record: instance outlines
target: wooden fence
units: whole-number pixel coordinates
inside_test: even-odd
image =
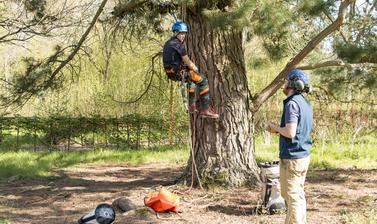
[[[75,147],[85,147],[85,148],[98,146],[103,147],[124,147],[139,148],[167,144],[172,142],[177,143],[185,141],[187,133],[185,126],[176,126],[174,130],[174,134],[169,136],[169,123],[160,119],[143,117],[139,115],[129,115],[117,118],[89,117],[49,117],[45,118],[35,117],[4,117],[0,118],[0,148],[6,147],[15,149],[26,148],[31,148],[35,150],[42,148],[62,148],[69,150]],[[174,139],[168,139],[173,137]]]

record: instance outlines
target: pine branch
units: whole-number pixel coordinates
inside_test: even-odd
[[[110,96],[114,102],[121,104],[131,104],[139,102],[149,91],[152,85],[153,77],[154,79],[155,69],[155,63],[156,59],[157,59],[162,56],[162,52],[158,52],[152,57],[151,62],[151,66],[149,71],[147,72],[150,73],[151,73],[150,79],[148,84],[145,90],[135,99],[127,101],[121,101],[116,99],[112,96]]]
[[[147,0],[132,0],[132,1],[125,3],[121,3],[115,7],[112,13],[115,17],[117,17],[121,18],[125,16],[125,14],[126,14],[136,9],[145,3],[150,2]]]
[[[2,31],[0,39],[0,44],[6,43],[7,44],[12,44],[16,45],[17,42],[23,42],[38,36],[48,37],[53,36],[62,36],[68,34],[56,34],[52,31],[62,28],[77,26],[81,26],[82,21],[76,21],[67,19],[67,14],[71,15],[73,11],[74,11],[82,7],[87,7],[86,4],[79,4],[78,6],[74,6],[68,7],[64,4],[60,9],[53,8],[46,10],[49,12],[39,16],[35,16],[30,20],[28,17],[28,10],[23,5],[28,1],[20,1],[16,12],[9,14],[8,9],[10,6],[7,5],[3,13],[7,12],[6,18],[0,18],[0,28]],[[14,10],[10,9],[10,11],[16,11]]]
[[[377,64],[371,63],[346,63],[341,60],[329,60],[331,61],[327,61],[311,64],[302,65],[294,67],[295,69],[306,70],[311,70],[326,67],[345,67],[349,68],[362,67],[372,67],[377,66]]]
[[[103,0],[100,5],[96,13],[92,19],[89,25],[77,43],[69,47],[70,49],[68,56],[63,59],[58,58],[63,56],[63,50],[58,51],[45,62],[30,67],[30,71],[27,71],[27,75],[29,73],[37,72],[39,74],[38,77],[30,76],[23,76],[26,78],[20,78],[21,83],[19,84],[22,86],[12,85],[13,89],[10,92],[14,91],[8,96],[1,96],[2,106],[4,107],[8,107],[17,103],[20,106],[24,105],[31,97],[50,88],[53,88],[57,84],[56,82],[59,78],[59,74],[61,74],[63,69],[68,66],[72,67],[71,61],[76,57],[82,46],[88,37],[90,33],[93,29],[99,17],[103,11],[108,0]],[[135,1],[131,1],[129,6],[125,5],[125,9],[129,10],[133,10],[133,8]],[[29,84],[29,87],[24,85]],[[127,13],[126,10],[122,12]]]
[[[356,104],[361,104],[365,105],[366,104],[376,106],[377,104],[373,99],[371,100],[366,99],[364,100],[360,100],[354,99],[344,100],[339,98],[325,88],[321,86],[316,86],[316,88],[320,90],[319,92],[326,93],[324,94],[320,94],[321,96],[325,96],[328,98],[325,100],[330,101],[335,101],[346,104],[351,104],[349,103]]]
[[[84,34],[83,34],[73,50],[64,61],[62,61],[58,67],[54,70],[47,82],[47,86],[52,83],[54,79],[59,73],[74,57],[78,52],[94,26],[98,18],[102,12],[108,0],[103,0],[96,13],[91,22],[89,26],[86,30]]]
[[[345,19],[347,7],[356,0],[344,0],[340,5],[337,19],[312,39],[296,56],[289,61],[285,67],[273,81],[258,94],[255,95],[252,99],[252,105],[251,109],[253,113],[257,112],[263,103],[267,100],[274,94],[276,93],[279,88],[283,85],[288,73],[300,63],[320,42],[328,36],[335,31],[339,29],[339,27],[343,25]]]
[[[346,36],[344,34],[340,28],[338,30],[340,34],[344,41],[344,42],[348,43]],[[324,13],[329,20],[333,23],[334,21],[330,14],[326,11],[324,11]]]

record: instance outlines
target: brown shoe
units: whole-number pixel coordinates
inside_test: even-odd
[[[197,113],[198,111],[196,104],[197,103],[192,103],[189,107],[189,111],[188,109],[189,113],[194,114],[192,113]]]
[[[216,113],[212,107],[208,107],[208,108],[200,110],[200,116],[210,118],[217,119],[219,118],[219,114]]]

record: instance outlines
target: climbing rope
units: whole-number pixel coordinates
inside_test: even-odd
[[[180,90],[181,94],[184,107],[187,113],[188,111],[188,102],[187,98],[188,98],[186,95],[185,85],[186,77],[188,77],[189,73],[189,71],[187,71],[181,75]]]
[[[192,189],[194,182],[194,177],[196,173],[196,175],[199,186],[202,190],[204,190],[202,186],[197,167],[195,160],[195,152],[196,144],[195,146],[196,138],[196,119],[197,115],[193,113],[193,125],[190,124],[191,118],[190,114],[188,110],[189,106],[188,105],[188,100],[186,94],[185,86],[184,86],[186,79],[187,78],[189,74],[189,70],[187,70],[182,76],[180,87],[183,104],[185,108],[188,113],[189,128],[188,131],[189,137],[191,140],[189,145],[191,153],[191,184],[189,189],[188,192]],[[192,130],[191,132],[191,128],[192,126]]]
[[[193,120],[192,143],[191,151],[192,161],[192,178],[191,189],[193,185],[194,180],[193,182],[194,171],[195,171],[198,183],[201,190],[204,190],[202,186],[198,171],[197,166],[195,160],[196,136],[196,119],[197,115],[193,114]]]

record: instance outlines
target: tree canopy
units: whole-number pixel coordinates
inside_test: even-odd
[[[2,12],[0,24],[1,31],[0,44],[5,45],[11,44],[22,45],[22,42],[38,37],[51,37],[58,38],[59,42],[52,51],[52,55],[44,59],[31,57],[22,59],[25,65],[23,70],[14,74],[12,80],[6,80],[4,85],[8,90],[8,94],[2,95],[2,102],[6,105],[22,104],[33,96],[47,90],[59,88],[67,74],[73,73],[77,74],[79,69],[79,62],[74,58],[87,55],[92,44],[87,40],[94,26],[109,26],[109,33],[117,43],[111,48],[124,44],[126,40],[136,39],[141,42],[168,31],[169,23],[182,17],[182,6],[197,13],[201,13],[208,18],[214,29],[234,29],[243,30],[245,34],[245,41],[255,38],[260,38],[263,47],[273,61],[285,58],[292,58],[301,52],[307,43],[311,40],[327,26],[335,21],[341,9],[341,4],[351,5],[344,10],[344,19],[338,28],[317,45],[306,47],[315,48],[314,52],[299,59],[311,64],[331,60],[340,60],[347,64],[368,64],[366,69],[356,69],[342,65],[347,72],[351,69],[353,73],[368,73],[368,87],[376,81],[373,75],[375,71],[376,55],[376,1],[338,1],[334,0],[272,1],[243,0],[235,1],[159,1],[127,0],[113,1],[85,1],[73,4],[69,1],[59,1],[53,3],[43,0],[31,0],[29,1],[12,1],[0,3]],[[88,12],[79,17],[79,13],[89,8]],[[106,42],[107,46],[111,41],[107,38]],[[341,66],[338,62],[332,66]]]

